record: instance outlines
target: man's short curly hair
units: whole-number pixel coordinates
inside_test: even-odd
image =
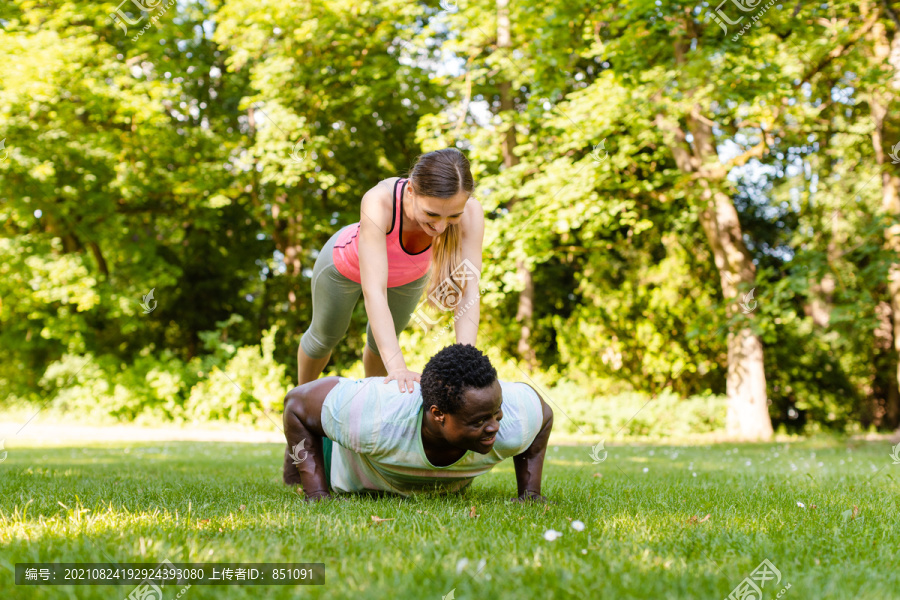
[[[497,374],[488,357],[472,345],[466,344],[454,344],[444,348],[433,356],[424,368],[420,380],[420,385],[425,411],[434,405],[443,413],[458,414],[464,405],[463,394],[467,389],[489,387],[497,378]]]

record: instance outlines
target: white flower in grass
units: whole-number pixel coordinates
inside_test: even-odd
[[[469,558],[462,558],[457,562],[456,569],[457,574],[461,574],[466,569],[469,564]],[[478,575],[486,565],[486,559],[480,559],[475,568],[475,575]]]
[[[644,473],[648,473],[649,472],[649,468],[648,467],[644,467],[643,470]]]
[[[578,520],[576,520],[571,523],[572,528],[579,532],[584,530],[585,529],[585,525],[582,521]]]
[[[552,529],[545,531],[543,535],[544,539],[551,542],[562,536],[562,533]]]
[[[480,559],[476,567],[475,571],[475,575],[477,575],[482,571],[486,564],[486,559],[482,558],[483,559]]]
[[[797,504],[797,506],[801,508],[805,508],[805,504],[801,502],[798,501]]]

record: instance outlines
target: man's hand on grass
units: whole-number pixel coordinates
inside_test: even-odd
[[[527,491],[519,496],[510,500],[510,502],[522,503],[529,502],[535,502],[545,504],[551,504],[556,505],[557,503],[540,494],[531,491]]]
[[[301,488],[297,487],[297,493],[303,497],[306,502],[315,502],[323,500],[330,500],[345,501],[349,499],[344,496],[335,496],[326,491],[314,492],[310,494],[304,494]]]

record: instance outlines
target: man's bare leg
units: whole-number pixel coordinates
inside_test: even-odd
[[[326,357],[319,359],[315,359],[308,356],[303,349],[302,345],[298,344],[298,386],[317,380],[326,366],[332,353],[330,351]],[[300,479],[291,454],[292,449],[289,443],[285,450],[283,470],[283,480],[286,485],[295,485],[300,483]],[[304,454],[300,452],[301,457]]]
[[[314,394],[319,401],[323,400],[339,381],[338,377],[330,377],[299,386],[290,391],[285,399],[284,406],[283,422],[288,451],[286,451],[283,467],[283,480],[286,485],[295,485],[302,484],[300,469],[314,477],[320,486],[324,484],[324,458],[321,435],[311,432],[301,419],[303,398],[307,395]],[[290,450],[296,446],[299,464],[295,465]],[[321,428],[320,422],[314,426]]]

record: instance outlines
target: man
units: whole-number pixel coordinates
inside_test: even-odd
[[[543,460],[553,421],[553,411],[528,384],[500,382],[488,358],[471,345],[455,344],[438,352],[427,364],[413,393],[401,393],[397,382],[382,383],[383,377],[355,380],[337,377],[326,377],[294,388],[285,398],[284,425],[288,446],[284,466],[284,484],[301,484],[307,501],[331,498],[331,493],[393,493],[405,496],[424,491],[457,492],[470,485],[475,476],[482,475],[504,459],[513,457],[519,495],[512,501],[548,501],[540,494]]]

